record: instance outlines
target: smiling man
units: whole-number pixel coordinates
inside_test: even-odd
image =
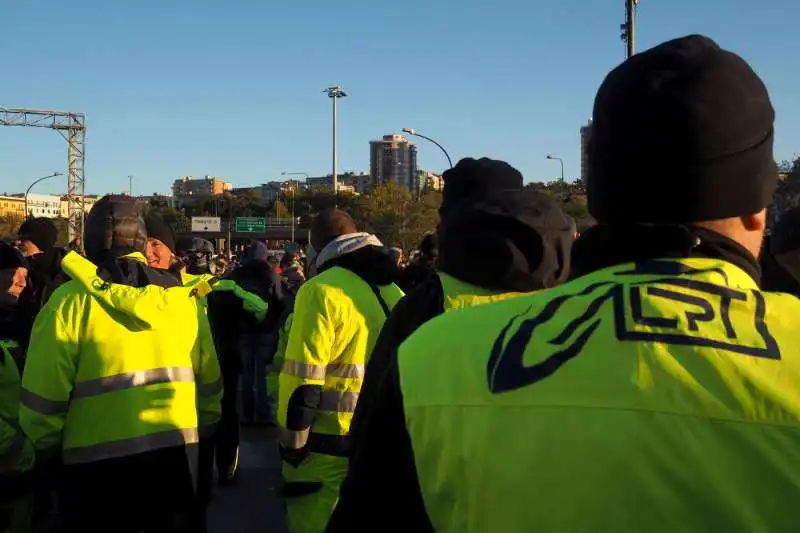
[[[163,270],[167,270],[172,266],[174,259],[176,242],[175,233],[171,226],[160,216],[154,213],[149,213],[145,219],[147,235],[146,254],[148,265],[152,268]]]

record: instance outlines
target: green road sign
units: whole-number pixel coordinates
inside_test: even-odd
[[[235,233],[266,233],[266,218],[252,217],[237,217],[235,220]]]

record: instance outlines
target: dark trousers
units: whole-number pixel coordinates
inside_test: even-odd
[[[194,533],[204,530],[204,509],[200,506],[196,497],[198,446],[167,448],[131,456],[75,465],[66,465],[63,470],[63,483],[59,500],[68,531],[75,533],[166,533]]]
[[[226,369],[222,370],[224,390],[221,405],[221,417],[216,434],[216,449],[215,453],[217,469],[220,474],[232,473],[238,459],[238,452],[240,435],[239,420],[237,406],[239,373],[233,369]]]
[[[238,385],[238,372],[234,369],[222,368],[224,392],[221,402],[221,417],[214,436],[201,439],[199,450],[199,465],[198,492],[200,501],[206,506],[211,499],[213,480],[213,473],[215,458],[219,479],[232,478],[238,468],[239,422],[237,409]]]

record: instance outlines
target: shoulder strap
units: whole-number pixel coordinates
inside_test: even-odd
[[[372,284],[367,283],[370,288],[378,300],[378,301],[381,306],[386,317],[390,316],[390,310],[387,304],[382,296],[378,287]]]

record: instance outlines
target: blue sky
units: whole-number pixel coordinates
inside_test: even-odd
[[[531,180],[556,179],[559,163],[544,159],[550,150],[564,158],[567,177],[579,176],[579,127],[590,117],[593,95],[606,73],[624,58],[618,27],[624,16],[623,0],[434,0],[374,1],[140,0],[136,2],[76,0],[70,2],[7,0],[0,4],[0,106],[65,109],[87,113],[87,192],[126,191],[128,175],[135,175],[135,193],[167,192],[173,180],[184,175],[217,175],[244,187],[280,177],[281,170],[321,175],[330,171],[330,101],[321,90],[340,83],[351,96],[341,101],[339,128],[339,170],[368,170],[368,140],[411,126],[443,143],[454,157],[485,156],[507,160]],[[777,112],[776,158],[789,158],[800,151],[800,77],[794,67],[800,43],[796,27],[800,9],[798,0],[640,0],[638,49],[687,33],[704,33],[748,59],[768,84]],[[56,132],[35,128],[0,128],[0,191],[21,191],[35,178],[66,167],[66,144]],[[420,140],[420,167],[439,172],[444,159],[435,147]],[[65,183],[54,180],[36,187],[38,192],[63,192]]]

